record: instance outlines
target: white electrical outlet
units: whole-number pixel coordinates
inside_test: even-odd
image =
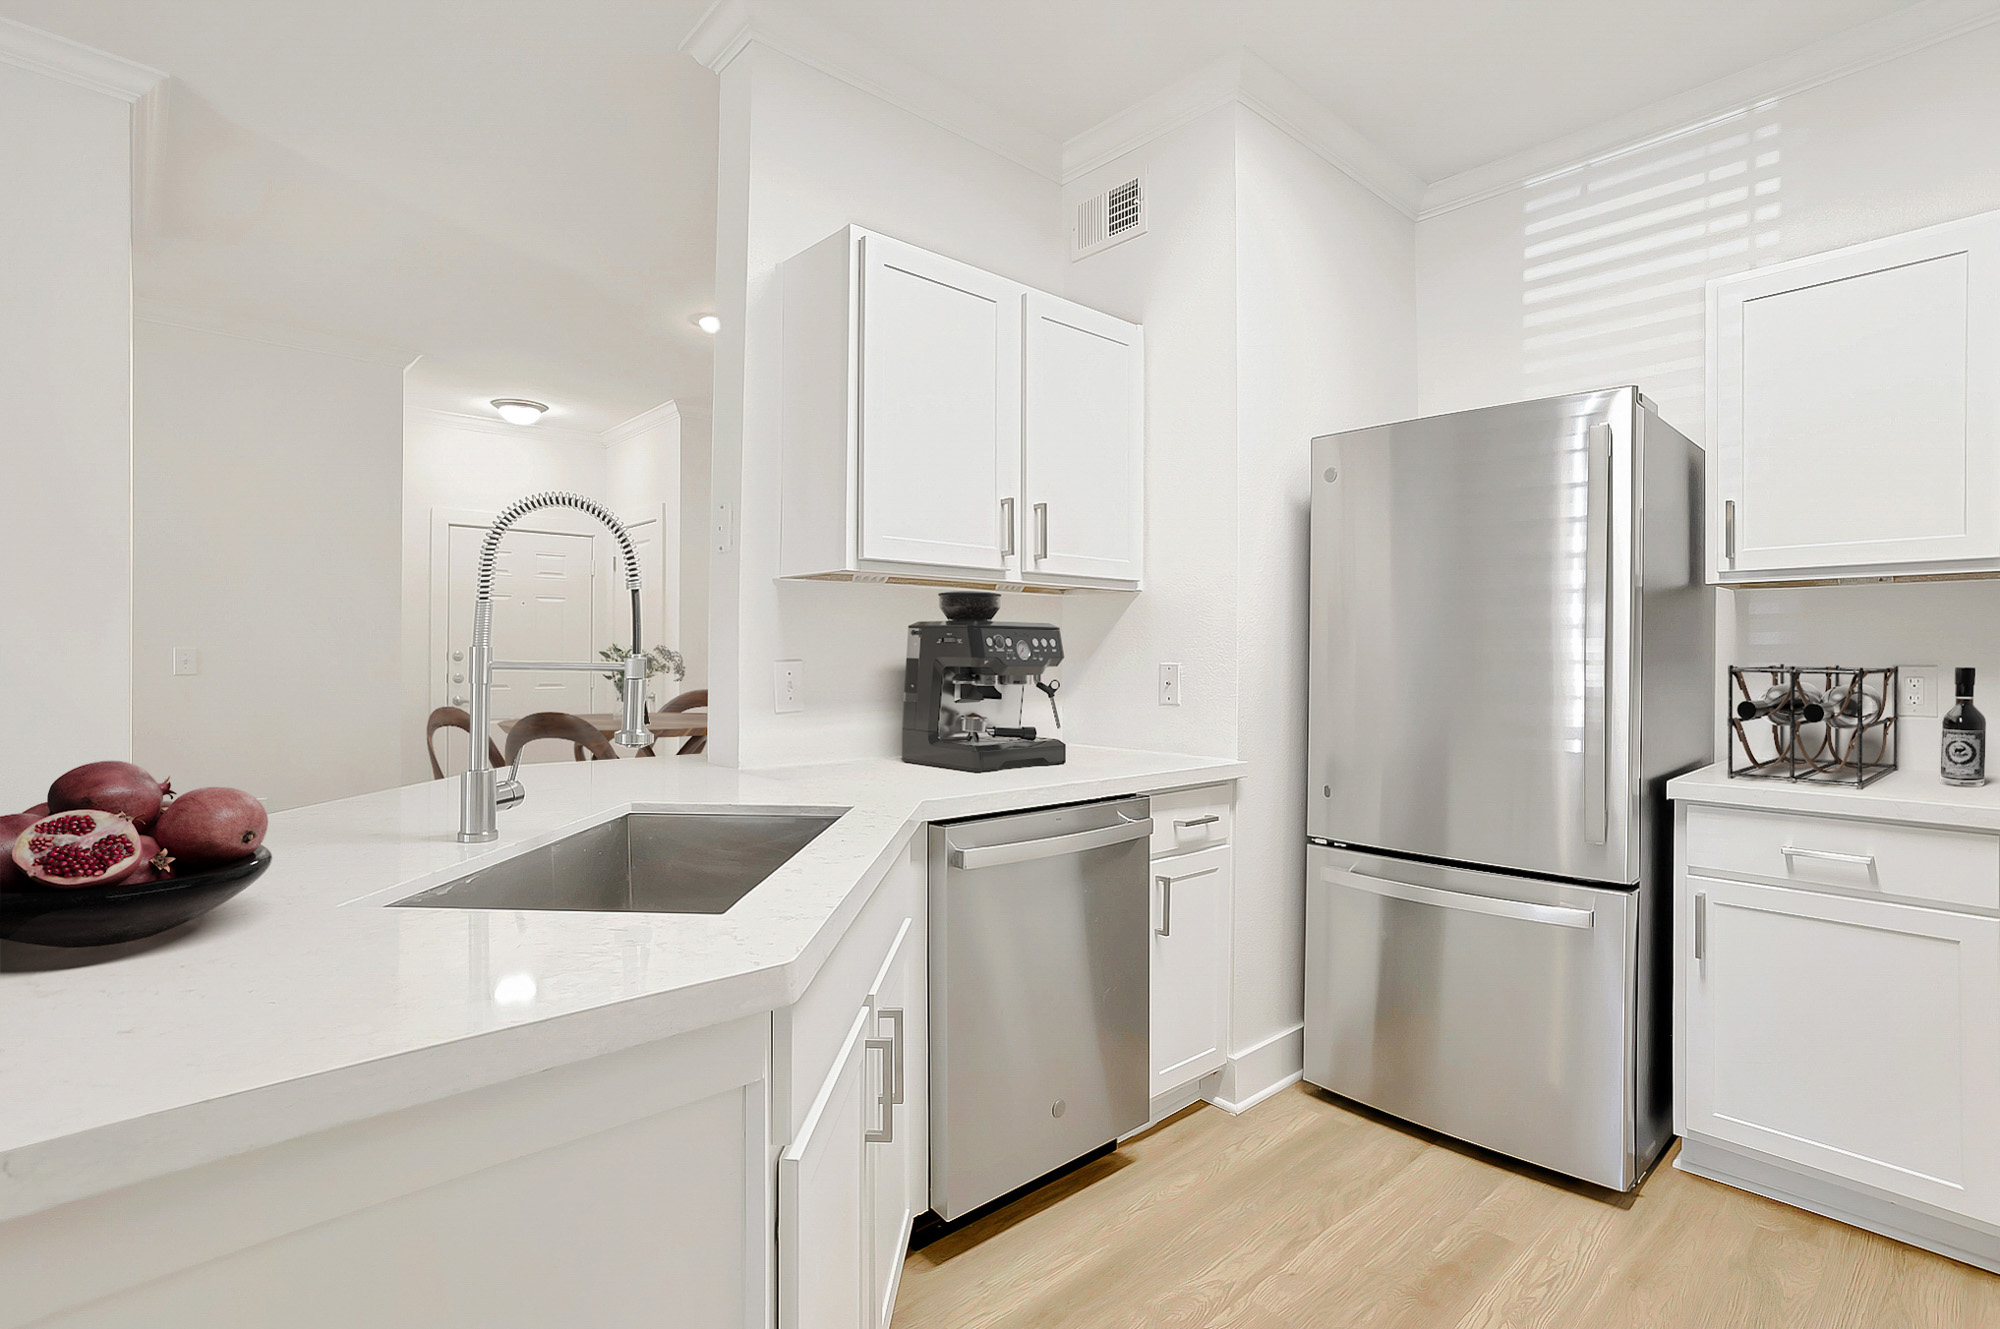
[[[804,708],[803,689],[803,663],[798,660],[782,660],[774,662],[775,711],[780,714],[802,712]]]
[[[1182,691],[1181,664],[1176,662],[1162,662],[1159,667],[1159,704],[1163,706],[1181,706]]]
[[[176,647],[171,650],[171,674],[175,676],[191,676],[199,673],[198,649],[189,647]]]
[[[1937,666],[1898,666],[1899,694],[1897,711],[1899,716],[1933,717],[1939,715],[1939,671]]]

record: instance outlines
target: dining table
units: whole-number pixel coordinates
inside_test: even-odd
[[[647,727],[656,738],[678,738],[684,740],[679,751],[680,756],[703,750],[708,729],[708,714],[706,708],[694,708],[682,711],[650,713]],[[622,727],[622,714],[608,712],[595,713],[581,713],[578,717],[598,729],[608,742]],[[496,722],[503,732],[511,730],[515,720],[505,719]]]

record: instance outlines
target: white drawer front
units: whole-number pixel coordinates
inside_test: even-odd
[[[1874,892],[1887,896],[1991,910],[2000,908],[2000,837],[1978,832],[1946,830],[1876,821],[1690,805],[1687,811],[1685,852],[1689,871],[1753,876],[1807,886],[1830,886]]]
[[[1154,827],[1149,852],[1155,857],[1202,850],[1229,843],[1232,819],[1232,786],[1218,785],[1154,795],[1151,799],[1151,811]]]

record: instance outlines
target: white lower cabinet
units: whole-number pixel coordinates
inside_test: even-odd
[[[1676,928],[1680,1036],[1678,1129],[1691,1139],[1718,1142],[1977,1220],[2000,1224],[2000,1134],[1992,1130],[1992,1107],[2000,1101],[2000,919],[1849,894],[1684,873],[1679,880]]]
[[[1152,863],[1153,921],[1150,989],[1151,1097],[1158,1097],[1222,1066],[1226,1056],[1232,867],[1232,850],[1227,845],[1190,854],[1157,859]]]
[[[927,1056],[924,872],[919,833],[915,851],[898,862],[798,1003],[778,1015],[774,1048],[780,1083],[773,1129],[791,1132],[777,1160],[777,1304],[779,1329],[887,1329],[913,1220],[928,1205]]]

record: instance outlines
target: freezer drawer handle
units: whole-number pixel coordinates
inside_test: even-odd
[[[1171,937],[1172,889],[1177,881],[1190,880],[1218,872],[1220,866],[1212,866],[1191,872],[1174,875],[1156,875],[1156,881],[1161,889],[1161,920],[1155,934],[1162,937]]]
[[[1378,877],[1354,869],[1343,873],[1325,868],[1321,876],[1331,883],[1351,886],[1377,895],[1440,907],[1571,928],[1588,929],[1594,927],[1594,913],[1588,909],[1540,904],[1467,894]]]
[[[1136,820],[1125,819],[1122,824],[1042,839],[987,846],[963,848],[951,845],[948,859],[951,867],[962,869],[980,869],[1076,853],[1149,837],[1154,826],[1149,817]]]

